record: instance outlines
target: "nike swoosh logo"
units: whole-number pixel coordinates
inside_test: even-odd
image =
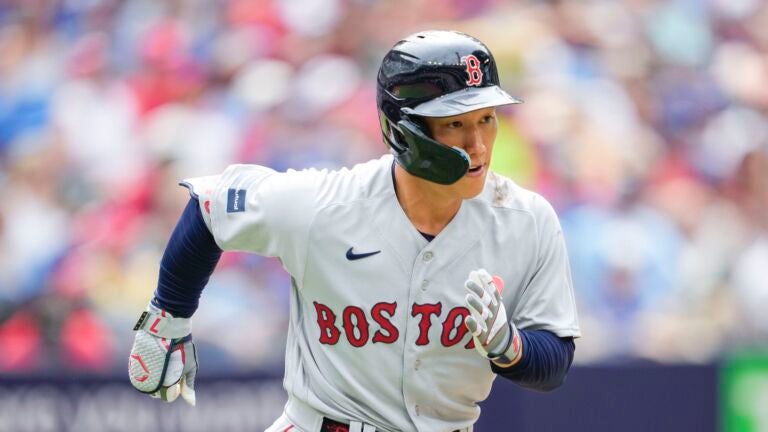
[[[380,253],[382,251],[380,250],[372,252],[363,253],[355,254],[353,251],[353,247],[351,247],[347,250],[346,254],[346,258],[351,261],[357,260],[372,256]]]

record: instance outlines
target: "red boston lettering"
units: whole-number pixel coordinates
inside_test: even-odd
[[[441,337],[441,342],[445,347],[450,347],[460,342],[468,331],[464,321],[469,312],[467,308],[458,306],[450,310],[444,322]]]
[[[320,328],[320,335],[319,342],[325,344],[334,345],[339,341],[340,331],[335,325],[336,317],[332,310],[327,306],[317,302],[313,302],[317,313],[317,321]]]
[[[372,309],[372,317],[374,321],[379,324],[381,330],[376,331],[372,339],[373,343],[381,342],[382,343],[393,343],[399,338],[399,331],[390,320],[394,315],[396,310],[397,304],[396,302],[390,303],[385,303],[381,302],[374,305]],[[388,318],[383,315],[385,311],[389,317]],[[382,332],[387,331],[386,335]]]
[[[369,325],[364,312],[361,308],[354,306],[347,306],[343,312],[343,323],[346,335],[349,342],[352,346],[361,347],[367,343],[369,332],[368,333]],[[359,332],[359,336],[356,336],[354,330],[356,326]],[[352,315],[356,318],[355,323],[352,322]]]
[[[438,302],[435,304],[413,304],[412,309],[412,316],[416,317],[421,314],[421,318],[419,325],[420,333],[416,341],[416,345],[427,345],[429,342],[429,330],[431,326],[431,315],[440,315],[442,308],[442,304]]]
[[[371,339],[373,343],[393,344],[399,339],[400,332],[393,321],[397,308],[397,302],[380,302],[373,305],[370,312],[370,317],[379,327],[373,334]],[[351,346],[362,347],[368,343],[371,333],[370,322],[363,308],[351,305],[344,308],[341,319],[344,333]],[[464,323],[469,313],[468,308],[458,306],[451,309],[441,324],[440,343],[446,347],[451,347],[460,343],[469,332]],[[442,313],[442,302],[431,304],[412,304],[411,316],[418,319],[419,333],[415,341],[416,345],[421,346],[428,345],[430,341],[429,332],[432,326],[432,319],[434,315],[440,323],[440,317]],[[314,301],[320,333],[319,342],[330,346],[337,344],[341,336],[341,328],[336,325],[336,315],[329,306]],[[466,349],[474,349],[473,340],[470,336],[468,342],[464,345]]]

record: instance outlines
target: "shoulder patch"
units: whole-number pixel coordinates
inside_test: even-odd
[[[245,203],[246,189],[239,189],[229,188],[227,196],[227,213],[241,212],[245,212]]]

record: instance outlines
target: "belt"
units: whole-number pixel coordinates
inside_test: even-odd
[[[323,421],[321,427],[320,432],[350,432],[350,425],[345,423],[335,421],[325,417],[323,417]],[[358,432],[362,432],[375,431],[375,429],[372,429],[370,425],[363,425],[363,429]],[[360,430],[360,427],[356,428]]]
[[[335,421],[325,417],[324,416],[320,432],[350,432],[350,426],[345,423]],[[365,429],[367,425],[363,427],[363,431],[367,430],[366,429]],[[458,429],[452,432],[460,432]]]
[[[285,407],[285,413],[297,429],[308,431],[331,432],[378,432],[374,426],[357,421],[353,421],[351,424],[337,421],[328,418],[299,399],[290,396]],[[471,426],[453,431],[455,432],[472,432],[474,427]]]

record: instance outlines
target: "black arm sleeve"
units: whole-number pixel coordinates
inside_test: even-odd
[[[508,368],[502,368],[491,362],[493,371],[503,377],[510,380],[523,387],[540,391],[551,391],[562,385],[572,362],[575,349],[573,338],[561,338],[546,330],[534,330],[528,331],[520,330],[523,349],[523,358],[516,364]]]
[[[215,242],[203,219],[197,199],[191,197],[172,234],[161,261],[158,283],[153,302],[157,306],[170,312],[173,316],[186,318],[191,317],[198,307],[199,298],[220,258],[222,251]]]

